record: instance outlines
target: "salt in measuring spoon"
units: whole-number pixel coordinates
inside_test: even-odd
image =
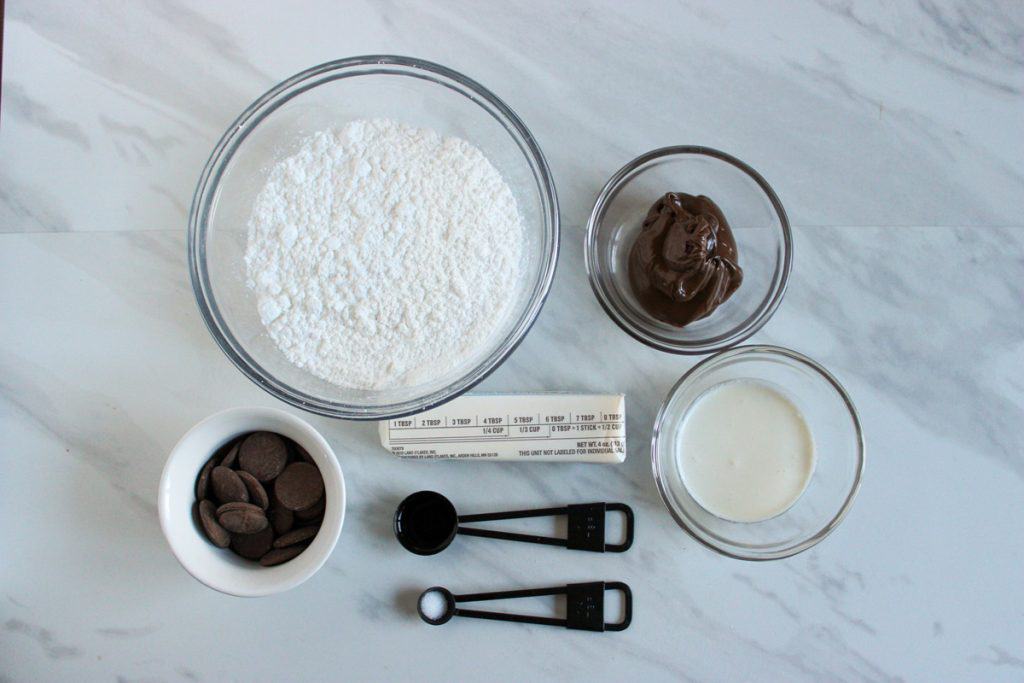
[[[560,626],[570,629],[601,632],[625,630],[630,625],[632,617],[632,594],[629,586],[621,582],[590,582],[571,584],[561,587],[517,590],[457,595],[443,587],[437,586],[428,589],[422,593],[416,609],[423,620],[432,625],[442,625],[455,616],[533,624]],[[554,595],[566,595],[566,618],[560,618],[493,612],[460,608],[459,603]],[[623,621],[609,624],[604,621],[604,593],[608,590],[619,590],[623,595]]]

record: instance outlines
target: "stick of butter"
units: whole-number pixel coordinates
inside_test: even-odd
[[[565,462],[622,463],[626,455],[624,395],[556,393],[532,394],[484,394],[464,395],[442,406],[413,416],[382,421],[378,425],[382,445],[398,457],[414,459],[475,459]]]

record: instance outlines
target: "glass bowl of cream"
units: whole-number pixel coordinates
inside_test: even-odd
[[[642,343],[664,352],[701,356],[737,345],[758,331],[773,315],[784,295],[792,265],[793,243],[789,222],[781,201],[766,180],[748,164],[724,152],[703,146],[673,146],[653,150],[627,163],[610,178],[597,198],[588,221],[584,256],[590,284],[600,305],[619,327]],[[634,247],[649,225],[651,208],[668,193],[683,194],[710,205],[723,224],[742,277],[737,288],[707,314],[680,326],[653,313],[645,295],[636,289]]]
[[[709,357],[685,374],[669,393],[656,418],[652,439],[652,467],[658,489],[672,516],[685,531],[706,546],[726,556],[747,560],[777,560],[806,550],[830,535],[846,516],[858,492],[865,467],[865,444],[860,422],[852,400],[837,379],[817,362],[793,350],[764,345],[736,347]]]
[[[381,420],[422,412],[464,393],[498,367],[529,332],[547,296],[557,262],[559,223],[555,186],[542,152],[526,126],[506,104],[480,84],[444,66],[408,57],[378,55],[341,59],[307,69],[273,87],[240,114],[215,147],[197,184],[189,219],[188,258],[192,285],[202,318],[219,347],[248,378],[275,397],[309,412],[346,419]],[[472,207],[514,204],[522,225],[515,252],[497,248],[510,242],[487,228],[488,214],[475,221],[459,220],[469,182],[495,172],[504,185],[501,196],[474,193]],[[361,158],[352,152],[386,129],[390,145]],[[295,214],[316,216],[324,230],[311,231],[291,220]],[[314,170],[298,162],[316,151],[329,161]],[[472,266],[452,262],[455,247],[473,257]],[[458,168],[443,161],[457,155],[452,151],[467,150]],[[412,191],[432,175],[435,192]],[[434,264],[435,277],[416,277],[425,264]],[[325,189],[324,197],[307,195],[306,187]],[[265,229],[278,237],[253,242]],[[503,284],[484,287],[478,275]],[[428,208],[432,220],[419,220]]]

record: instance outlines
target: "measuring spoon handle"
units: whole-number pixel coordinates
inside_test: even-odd
[[[635,521],[632,509],[624,503],[595,503],[571,505],[566,507],[461,515],[457,519],[459,524],[546,516],[563,515],[568,517],[568,538],[555,538],[537,535],[458,526],[457,533],[463,535],[534,543],[595,552],[624,552],[632,546],[634,535]],[[610,544],[605,542],[605,518],[607,510],[619,512],[625,516],[626,526],[625,541],[617,544]]]

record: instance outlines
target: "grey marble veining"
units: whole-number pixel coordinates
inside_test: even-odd
[[[342,12],[331,3],[310,3],[297,13],[282,3],[244,12],[231,2],[189,7],[178,2],[68,5],[42,1],[10,3],[7,14],[1,178],[0,224],[5,231],[170,228],[180,226],[197,174],[213,143],[237,112],[275,82],[307,66],[342,56],[384,51],[438,60],[484,82],[519,112],[540,141],[554,169],[568,222],[582,222],[595,193],[610,173],[640,152],[665,144],[696,143],[721,147],[750,162],[778,187],[795,223],[803,225],[929,225],[962,226],[1020,225],[1024,186],[1019,160],[1024,153],[1021,52],[1024,18],[1017,3],[970,4],[807,3],[782,12],[768,3],[532,3],[508,6],[474,3],[355,3]],[[78,178],[90,176],[104,192],[88,194]]]
[[[0,443],[0,680],[220,681],[225,680],[1020,680],[1024,675],[1024,596],[1018,564],[1024,553],[1024,316],[1024,72],[1021,68],[1024,16],[1018,3],[935,2],[880,4],[825,1],[814,3],[413,3],[310,3],[297,12],[286,5],[8,2],[0,129]],[[212,592],[188,577],[166,549],[155,514],[156,484],[168,449],[197,420],[227,406],[276,404],[235,370],[211,341],[196,311],[185,270],[184,221],[196,176],[223,127],[255,96],[284,76],[329,58],[371,52],[416,54],[464,70],[507,100],[536,134],[553,168],[562,201],[563,250],[551,297],[531,334],[481,390],[614,390],[626,392],[630,455],[622,466],[399,462],[380,449],[374,426],[310,418],[338,452],[351,494],[345,528],[327,567],[295,591],[265,599],[239,600]],[[786,561],[752,565],[715,556],[682,533],[664,510],[651,477],[647,447],[654,414],[672,383],[696,361],[642,348],[607,319],[591,294],[582,263],[582,226],[598,188],[620,164],[653,146],[690,141],[718,146],[754,164],[778,190],[795,224],[796,260],[789,291],[775,318],[751,341],[794,346],[833,369],[857,402],[868,439],[866,482],[848,520],[818,548]],[[421,487],[446,492],[466,511],[604,499],[629,501],[638,514],[636,545],[624,555],[591,556],[470,539],[428,559],[402,552],[390,534],[390,516],[401,497]],[[533,627],[469,622],[429,629],[413,613],[417,593],[433,583],[468,591],[596,579],[625,580],[634,588],[636,619],[628,632],[602,636]]]

